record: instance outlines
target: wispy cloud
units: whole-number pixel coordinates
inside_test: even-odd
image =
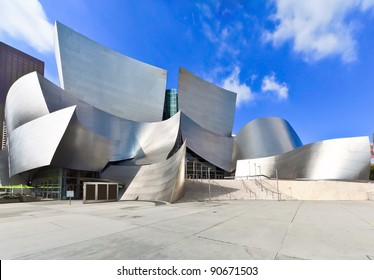
[[[211,8],[206,4],[201,4],[200,3],[196,4],[196,5],[203,15],[205,17],[209,19],[211,19],[213,15],[212,14]]]
[[[236,66],[230,75],[222,81],[221,85],[224,89],[232,91],[236,93],[237,93],[236,107],[237,106],[238,107],[243,104],[251,101],[254,99],[254,95],[250,87],[244,83],[241,83],[239,76],[240,72],[240,67]]]
[[[278,100],[287,100],[288,98],[288,93],[289,89],[285,83],[281,83],[277,81],[274,73],[271,74],[266,76],[265,76],[262,81],[261,90],[263,93],[274,93]]]
[[[216,34],[216,33],[208,23],[204,22],[203,21],[202,26],[203,32],[208,40],[213,43],[215,43],[219,42],[219,38]]]
[[[49,52],[53,52],[53,25],[48,20],[45,12],[42,6],[38,0],[0,0],[0,39],[4,40],[7,36],[24,42],[39,52],[44,53]]]
[[[234,46],[240,42],[241,46],[245,40],[245,39],[242,33],[243,29],[243,26],[237,18],[232,16],[233,11],[232,11],[227,7],[225,7],[225,3],[219,3],[221,2],[213,3],[208,4],[196,4],[196,7],[199,13],[199,23],[201,26],[201,30],[207,40],[211,42],[215,48],[215,53],[218,58],[221,58],[227,55],[234,59],[240,54],[240,50]]]
[[[355,33],[357,30],[357,22],[351,18],[352,12],[364,12],[370,9],[374,9],[374,0],[316,0],[310,1],[288,0],[273,0],[276,5],[276,12],[272,17],[277,24],[274,31],[267,31],[265,35],[265,40],[273,43],[273,45],[278,46],[288,41],[292,42],[294,52],[301,54],[306,61],[316,61],[331,56],[340,56],[343,62],[351,62],[357,60],[357,43],[355,39]]]

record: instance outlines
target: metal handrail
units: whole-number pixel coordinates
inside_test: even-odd
[[[265,181],[261,181],[256,178],[255,177],[255,181],[256,185],[261,187],[261,190],[262,192],[264,188],[267,196],[269,191],[270,192],[272,196],[272,199],[274,199],[274,195],[276,195],[276,198],[277,196],[280,201],[281,199],[281,194],[280,192],[276,192],[265,186],[264,186],[263,182]],[[272,188],[273,186],[267,182]]]
[[[242,179],[255,178],[262,177],[267,179],[271,179],[272,178],[268,176],[263,174],[258,174],[260,175],[255,175],[239,176],[235,176],[235,179]]]
[[[254,196],[254,198],[257,199],[257,194],[250,189],[247,185],[243,179],[241,179],[243,186],[245,190],[250,192],[250,196],[251,198],[253,194]]]

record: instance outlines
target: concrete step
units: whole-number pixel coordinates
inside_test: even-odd
[[[261,191],[261,186],[257,185],[254,180],[245,180],[246,188],[243,186],[243,182],[240,180],[185,180],[185,196],[179,201],[195,201],[220,200],[277,200],[278,196],[275,189],[271,189],[270,183],[266,184],[267,191],[264,187]],[[282,195],[282,200],[286,197]],[[210,198],[209,197],[209,187],[210,189]]]

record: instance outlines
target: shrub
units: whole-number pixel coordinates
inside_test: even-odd
[[[371,165],[370,172],[369,180],[370,178],[370,180],[374,180],[374,165]]]

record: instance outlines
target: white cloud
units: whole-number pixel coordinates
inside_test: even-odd
[[[0,39],[4,40],[7,36],[17,40],[25,42],[40,53],[53,52],[54,47],[53,40],[53,25],[49,22],[42,6],[38,0],[0,0]]]
[[[274,73],[271,73],[273,74],[264,77],[262,82],[261,91],[265,93],[270,92],[270,93],[274,93],[278,99],[279,100],[287,100],[288,98],[288,93],[289,89],[285,83],[280,83],[277,81]]]
[[[217,56],[220,57],[225,56],[223,55],[228,54],[234,57],[238,56],[240,52],[239,49],[237,49],[232,45],[226,42],[222,41],[221,41],[218,48],[217,52]]]
[[[233,71],[227,78],[222,81],[221,86],[227,90],[237,93],[236,107],[237,106],[238,108],[241,104],[250,102],[254,99],[254,95],[250,87],[245,84],[246,83],[241,83],[239,77],[240,71],[240,67],[236,66]]]
[[[229,76],[222,80],[220,84],[221,87],[227,90],[237,93],[236,107],[239,107],[244,104],[247,103],[262,99],[269,100],[273,100],[284,101],[288,99],[289,95],[289,90],[287,85],[283,82],[277,81],[275,73],[265,76],[262,80],[260,91],[258,92],[253,91],[251,87],[246,84],[241,82],[239,76],[241,69],[237,66],[235,66],[234,69]],[[250,78],[253,86],[253,82],[258,79],[258,75],[252,75]]]
[[[240,46],[247,46],[248,42],[246,40],[242,35],[243,28],[243,24],[239,21],[234,21],[226,22],[221,19],[224,14],[230,14],[231,12],[225,8],[221,9],[221,3],[217,2],[216,4],[212,3],[210,5],[206,4],[197,4],[195,5],[199,13],[199,22],[201,25],[201,30],[207,40],[212,43],[215,47],[215,53],[219,59],[228,56],[234,59],[240,54],[240,48],[235,47],[237,44],[237,42],[240,42]]]
[[[210,25],[205,22],[202,23],[203,31],[205,35],[208,39],[210,41],[213,43],[215,43],[219,41],[219,39],[216,35],[215,33],[210,26]]]
[[[275,46],[280,45],[288,41],[292,42],[294,51],[303,55],[304,59],[308,61],[319,60],[334,55],[339,55],[344,62],[351,62],[357,59],[356,41],[354,37],[357,27],[357,23],[348,17],[355,11],[364,12],[370,9],[374,9],[374,0],[315,0],[311,1],[289,0],[273,0],[276,4],[276,13],[272,16],[274,21],[278,23],[274,31],[265,33],[265,39],[272,42]]]

